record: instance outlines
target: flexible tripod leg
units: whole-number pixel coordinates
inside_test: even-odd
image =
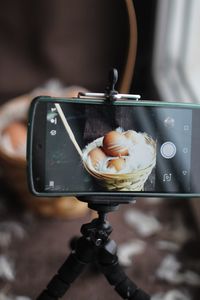
[[[151,298],[144,292],[137,288],[136,284],[131,281],[124,272],[119,265],[116,253],[116,243],[113,241],[108,239],[108,237],[112,231],[112,228],[105,218],[106,214],[102,210],[99,214],[99,218],[94,220],[90,223],[83,225],[81,229],[82,237],[78,239],[76,249],[70,255],[47,286],[47,287],[36,300],[56,300],[64,295],[69,288],[71,283],[81,274],[86,264],[97,261],[103,274],[104,274],[110,284],[114,286],[116,291],[123,299],[138,300],[148,300]]]
[[[116,243],[112,240],[108,240],[108,242],[102,247],[101,248],[98,254],[98,261],[101,272],[104,274],[110,284],[115,287],[116,292],[124,299],[137,300],[150,300],[150,296],[145,293],[145,292],[138,288],[134,282],[129,279],[120,266],[118,262],[118,258],[116,254],[117,250],[117,248]]]
[[[94,249],[89,241],[84,237],[79,238],[77,242],[76,250],[72,252],[64,263],[60,268],[57,273],[48,284],[46,289],[40,294],[37,300],[54,300],[58,299],[64,295],[69,288],[71,283],[81,274],[85,266],[89,263],[93,261],[94,257]]]

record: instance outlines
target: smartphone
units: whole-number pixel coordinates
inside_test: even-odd
[[[149,101],[132,101],[124,99],[116,100],[111,103],[103,99],[80,98],[65,99],[46,97],[38,97],[32,101],[29,114],[27,155],[28,169],[28,180],[31,191],[37,196],[56,196],[63,195],[86,196],[120,196],[189,197],[200,197],[200,161],[199,157],[200,141],[200,105],[193,104]]]

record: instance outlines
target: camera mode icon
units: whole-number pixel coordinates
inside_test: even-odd
[[[51,130],[50,133],[52,136],[55,136],[57,132],[55,131],[57,130]]]
[[[169,128],[173,128],[175,125],[175,119],[169,116],[164,120],[164,123],[165,127]]]
[[[187,170],[183,170],[182,173],[185,177],[188,173],[188,171]]]
[[[56,125],[57,123],[57,118],[52,118],[50,121],[51,123]]]
[[[163,176],[163,182],[167,182],[165,181],[170,182],[171,182],[172,178],[172,174],[170,173],[165,173]]]
[[[54,188],[54,181],[50,180],[49,183],[49,187]]]

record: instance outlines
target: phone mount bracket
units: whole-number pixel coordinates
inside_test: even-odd
[[[106,88],[104,93],[85,93],[81,92],[78,94],[78,98],[84,98],[101,99],[111,103],[117,100],[124,99],[132,101],[138,101],[141,97],[140,95],[136,94],[122,94],[118,93],[115,89],[115,86],[117,82],[118,78],[118,73],[117,69],[113,69],[115,68],[111,69],[109,73],[108,84]]]

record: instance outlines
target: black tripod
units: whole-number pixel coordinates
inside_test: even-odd
[[[97,263],[101,271],[105,276],[110,284],[114,287],[116,291],[123,299],[142,300],[150,300],[150,296],[136,286],[136,284],[129,279],[120,266],[118,262],[117,251],[117,246],[115,242],[109,239],[112,229],[111,225],[106,220],[107,213],[115,210],[119,206],[116,204],[108,205],[100,204],[91,204],[88,206],[98,212],[98,218],[87,224],[82,225],[81,230],[82,236],[77,241],[76,246],[67,259],[49,283],[44,291],[40,295],[36,300],[55,300],[63,296],[75,279],[80,275],[87,264],[93,262]]]

